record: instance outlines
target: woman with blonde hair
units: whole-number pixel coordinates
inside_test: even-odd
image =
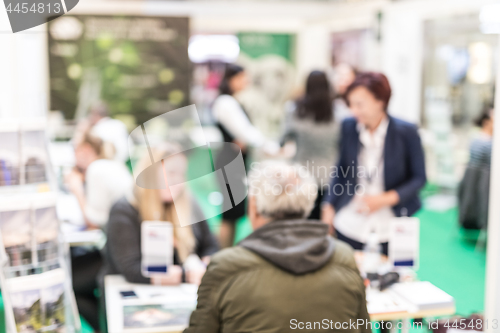
[[[193,269],[184,270],[183,266],[188,258],[194,255],[200,258],[204,265],[208,264],[210,256],[218,250],[217,242],[211,232],[200,208],[190,195],[188,189],[183,186],[188,160],[177,145],[169,144],[157,149],[153,149],[152,154],[155,161],[162,161],[161,173],[165,176],[166,183],[179,185],[158,189],[146,189],[136,185],[132,194],[118,201],[112,208],[107,228],[107,243],[104,250],[105,263],[100,275],[101,284],[105,275],[112,274],[122,274],[129,282],[138,283],[167,284],[177,284],[183,282],[199,284],[206,268],[203,264]],[[169,267],[168,274],[154,274],[149,277],[143,276],[141,270],[141,221],[167,221],[172,223],[174,227],[174,266]],[[146,164],[151,159],[147,156],[141,163]],[[180,216],[189,221],[179,221]]]

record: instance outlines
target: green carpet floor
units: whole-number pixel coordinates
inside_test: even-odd
[[[424,209],[418,213],[421,223],[421,231],[420,268],[417,274],[420,279],[429,281],[456,298],[457,314],[467,316],[474,312],[482,312],[484,308],[484,297],[486,260],[485,249],[475,250],[476,243],[474,237],[461,232],[457,226],[457,210],[453,209],[443,213],[430,211]]]

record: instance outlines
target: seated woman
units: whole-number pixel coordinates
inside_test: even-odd
[[[81,210],[87,229],[105,228],[112,206],[131,189],[132,177],[124,164],[113,160],[105,159],[104,157],[102,140],[85,132],[75,146],[75,167],[65,178],[67,188],[77,200]],[[97,311],[98,301],[93,291],[97,288],[96,279],[102,267],[102,257],[99,250],[86,247],[71,247],[72,281],[75,296],[79,311],[95,330],[99,330],[99,315]]]
[[[64,178],[69,191],[75,196],[81,209],[86,227],[90,229],[104,228],[107,222],[112,205],[128,192],[132,184],[132,177],[124,164],[104,157],[104,144],[101,139],[90,134],[87,132],[75,146],[75,168]]]
[[[138,186],[134,187],[133,194],[118,201],[111,210],[110,217],[107,227],[107,243],[104,249],[104,266],[100,273],[100,283],[103,288],[104,275],[115,274],[121,274],[130,282],[134,283],[169,284],[178,284],[183,282],[183,271],[182,266],[190,255],[195,254],[202,260],[204,264],[208,264],[210,256],[218,250],[218,245],[215,238],[210,231],[207,223],[200,208],[189,194],[187,189],[178,185],[171,191],[168,187],[164,189],[145,189]],[[141,221],[170,221],[174,227],[174,266],[169,267],[169,274],[156,274],[149,277],[143,276],[141,272]],[[152,151],[155,162],[164,159],[163,168],[167,181],[175,179],[177,184],[182,183],[187,169],[187,159],[178,146],[169,145]],[[200,265],[195,269],[191,269],[185,272],[185,282],[199,284],[205,271],[205,265]],[[182,228],[179,223],[179,215],[184,217],[189,215],[192,222],[201,221]],[[177,209],[184,209],[182,213],[178,214]],[[165,157],[176,154],[166,160]]]

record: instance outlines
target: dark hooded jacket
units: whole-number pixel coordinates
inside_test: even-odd
[[[370,332],[369,319],[366,306],[365,289],[354,260],[353,251],[348,245],[329,236],[326,225],[317,221],[294,220],[290,221],[275,221],[265,225],[240,242],[238,247],[226,249],[214,255],[199,288],[197,309],[191,315],[190,324],[184,333],[259,333],[289,332],[295,330],[309,332]],[[354,321],[361,325],[353,325]]]

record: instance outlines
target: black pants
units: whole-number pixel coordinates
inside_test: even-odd
[[[341,240],[347,243],[352,246],[354,250],[363,250],[365,245],[365,244],[352,239],[344,235],[337,231],[336,230],[337,239]],[[387,256],[388,254],[388,242],[384,242],[386,243],[381,243],[382,249],[382,253]]]
[[[325,189],[319,188],[318,187],[318,192],[317,197],[315,201],[313,209],[310,214],[308,218],[308,219],[315,220],[320,220],[321,209],[321,205]]]
[[[99,324],[99,301],[95,294],[95,291],[97,287],[97,275],[102,265],[102,259],[100,251],[96,250],[89,250],[77,247],[71,249],[72,271],[72,278],[73,288],[79,312],[95,331],[100,331]]]

